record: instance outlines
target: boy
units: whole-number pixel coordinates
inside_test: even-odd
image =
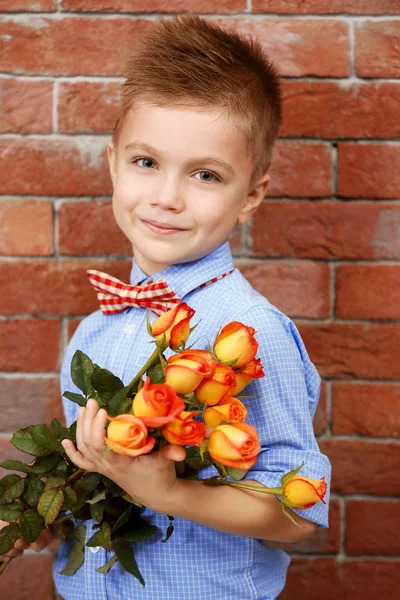
[[[301,475],[329,479],[329,462],[318,450],[311,423],[318,399],[320,381],[293,323],[254,290],[233,265],[227,240],[236,223],[246,223],[263,200],[269,182],[268,167],[280,119],[280,94],[276,74],[256,43],[245,40],[193,15],[165,21],[135,49],[127,68],[122,105],[108,153],[113,187],[113,213],[120,228],[132,244],[134,256],[131,285],[164,278],[180,299],[196,310],[196,346],[205,348],[225,323],[235,320],[255,328],[265,377],[256,380],[245,390],[251,397],[247,422],[256,426],[263,449],[246,479],[260,485],[277,486],[283,473],[305,462]],[[225,486],[204,486],[200,481],[176,480],[174,462],[185,456],[183,447],[167,446],[155,454],[134,459],[103,451],[106,415],[92,399],[85,409],[79,409],[77,448],[69,441],[62,442],[66,451],[79,468],[104,473],[147,507],[144,517],[165,532],[169,514],[175,517],[175,532],[166,545],[149,539],[135,544],[135,556],[146,583],[145,589],[117,564],[106,576],[94,571],[111,557],[103,548],[86,548],[85,562],[72,578],[60,574],[66,563],[68,548],[62,544],[53,570],[57,589],[65,600],[139,599],[144,600],[274,600],[283,588],[289,559],[283,551],[267,547],[262,541],[294,542],[307,538],[318,526],[327,527],[327,506],[320,504],[293,516],[302,527],[294,526],[282,513],[276,497]],[[116,373],[125,383],[130,381],[151,353],[146,326],[147,310],[133,306],[117,314],[105,315],[98,311],[82,321],[67,349],[61,373],[61,391],[74,390],[69,373],[71,359],[77,348],[88,354],[94,362]],[[65,400],[64,407],[68,424],[77,418],[77,406]],[[214,473],[212,466],[201,472],[202,479]],[[93,534],[89,523],[87,537]]]

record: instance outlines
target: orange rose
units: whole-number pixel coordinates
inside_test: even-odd
[[[211,378],[204,378],[197,388],[193,391],[198,402],[209,406],[213,406],[221,402],[225,398],[230,396],[235,385],[235,375],[233,369],[226,365],[222,364],[216,364],[215,371]]]
[[[237,422],[244,422],[247,415],[247,411],[244,405],[239,399],[233,397],[229,397],[222,400],[218,405],[207,407],[203,414],[203,419],[206,425],[215,428],[220,425],[222,421]]]
[[[148,437],[148,432],[146,427],[140,419],[130,414],[123,414],[113,418],[109,417],[111,422],[108,427],[105,439],[107,446],[116,453],[133,457],[148,453],[153,449],[156,440],[152,437]]]
[[[235,375],[236,383],[235,387],[232,392],[232,395],[236,395],[242,391],[248,384],[256,378],[260,378],[264,376],[263,367],[259,358],[255,359],[247,365],[243,367],[239,370],[235,370]]]
[[[255,357],[258,348],[258,344],[254,337],[256,331],[251,327],[246,326],[239,322],[234,321],[225,326],[217,337],[214,344],[214,353],[218,360],[224,363],[231,363],[234,361],[233,367],[238,368],[248,365]]]
[[[317,502],[321,502],[325,503],[324,498],[327,488],[324,477],[318,480],[316,480],[296,475],[284,485],[282,499],[284,504],[286,499],[288,505],[300,509],[305,509],[314,506]]]
[[[195,313],[195,311],[185,303],[181,302],[177,306],[158,317],[151,328],[151,335],[156,338],[157,341],[162,341],[164,334],[166,343],[173,350],[179,349],[188,339],[190,332],[190,319]]]
[[[210,435],[208,443],[208,451],[211,457],[220,464],[230,467],[246,470],[250,469],[255,463],[261,448],[255,427],[244,423],[236,423],[219,425]]]
[[[164,437],[170,444],[186,446],[200,445],[206,434],[206,427],[204,423],[193,419],[193,417],[199,414],[199,411],[190,412],[186,411],[182,411],[182,413],[173,421],[162,427],[162,433]]]
[[[132,409],[135,416],[141,419],[144,424],[149,427],[158,427],[170,422],[185,409],[185,405],[182,399],[178,396],[173,388],[165,383],[151,384],[151,379],[147,376],[144,386],[139,390],[134,399],[132,405]]]
[[[174,388],[177,393],[184,395],[193,392],[205,377],[211,377],[215,371],[216,363],[210,352],[203,350],[185,350],[178,354],[171,356],[168,360],[168,366],[165,371],[165,375],[166,383]]]

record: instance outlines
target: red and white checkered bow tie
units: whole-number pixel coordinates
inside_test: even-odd
[[[130,307],[134,307],[147,308],[159,316],[175,306],[181,301],[174,291],[170,288],[164,279],[160,279],[156,281],[150,281],[144,284],[132,285],[126,284],[116,278],[105,273],[95,270],[87,270],[88,277],[97,294],[101,310],[105,314],[113,314],[121,312]]]

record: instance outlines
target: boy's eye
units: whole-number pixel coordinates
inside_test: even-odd
[[[210,171],[201,171],[196,174],[200,176],[200,180],[206,182],[211,182],[218,179],[217,175]]]
[[[133,162],[138,164],[140,166],[148,169],[149,168],[153,168],[156,166],[154,161],[152,159],[148,158],[138,158],[133,161]]]

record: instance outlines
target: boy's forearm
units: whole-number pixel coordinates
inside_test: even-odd
[[[315,524],[300,517],[294,513],[290,513],[302,527],[297,527],[282,513],[278,499],[274,496],[224,485],[216,486],[208,486],[200,481],[177,479],[174,490],[167,499],[161,498],[150,507],[156,511],[196,522],[232,534],[281,542],[296,542],[307,538],[317,529]],[[255,485],[261,485],[256,482],[245,481]]]

